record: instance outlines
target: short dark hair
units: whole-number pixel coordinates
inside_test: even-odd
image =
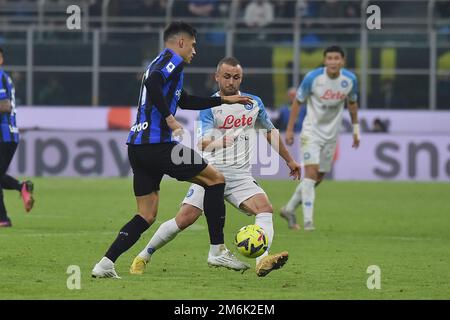
[[[327,47],[324,51],[324,52],[323,56],[325,57],[327,53],[333,52],[337,52],[340,53],[343,58],[345,58],[345,54],[343,49],[339,46],[335,45],[334,45]]]
[[[191,26],[190,24],[180,21],[176,21],[169,24],[164,31],[164,41],[167,41],[169,38],[182,32],[189,34],[191,37],[195,38],[197,37],[197,33],[196,29]]]
[[[4,55],[4,52],[2,48],[0,46],[0,54],[3,55]]]
[[[219,69],[221,65],[225,64],[236,67],[234,66],[240,65],[240,61],[237,58],[233,57],[229,56],[231,57],[226,57],[220,60],[217,66],[217,69]]]

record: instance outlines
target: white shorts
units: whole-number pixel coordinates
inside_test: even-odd
[[[242,212],[249,214],[239,208],[240,205],[246,200],[257,194],[265,194],[265,192],[257,183],[252,176],[237,180],[226,181],[224,196],[227,201]],[[204,188],[196,184],[191,184],[191,185],[182,203],[183,204],[188,204],[196,207],[203,211]]]
[[[332,141],[324,141],[320,139],[315,139],[309,136],[301,135],[301,148],[302,158],[304,165],[319,165],[319,172],[325,173],[331,171],[331,169],[335,152],[337,143],[336,140]]]

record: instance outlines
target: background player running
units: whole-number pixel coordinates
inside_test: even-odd
[[[315,196],[315,188],[323,179],[326,173],[330,171],[332,162],[336,147],[337,138],[341,125],[344,106],[347,103],[353,126],[353,147],[358,149],[360,141],[360,135],[357,112],[358,108],[357,101],[357,79],[355,74],[343,68],[345,61],[344,51],[338,46],[330,46],[324,50],[324,67],[318,68],[308,73],[303,80],[297,92],[297,97],[293,103],[285,138],[288,145],[292,145],[294,138],[294,125],[297,118],[301,103],[306,103],[307,110],[301,133],[301,150],[305,167],[305,176],[297,187],[291,198],[285,207],[281,209],[281,215],[289,221],[291,226],[296,208],[302,203],[304,220],[304,230],[309,231],[314,230],[313,215]]]
[[[8,74],[2,68],[4,60],[4,52],[0,47],[0,227],[12,227],[11,221],[7,214],[3,196],[3,189],[16,190],[21,193],[25,208],[28,213],[32,208],[34,203],[33,194],[33,183],[29,181],[20,182],[12,176],[6,174],[9,166],[12,160],[19,143],[19,131],[17,127],[16,120],[15,89],[12,81]]]

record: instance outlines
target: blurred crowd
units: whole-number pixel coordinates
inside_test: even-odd
[[[329,0],[265,0],[238,0],[238,5],[236,19],[237,27],[245,33],[253,33],[259,36],[249,38],[253,40],[267,40],[267,29],[292,28],[292,19],[298,9],[303,31],[301,40],[302,44],[308,46],[321,46],[322,42],[333,41],[353,41],[359,39],[350,32],[339,38],[334,37],[330,38],[327,33],[323,34],[320,30],[351,29],[360,30],[361,1]],[[169,0],[110,0],[106,2],[102,0],[80,0],[75,3],[89,9],[89,17],[102,17],[104,2],[107,3],[107,15],[111,17],[119,17],[128,19],[139,18],[143,26],[160,26],[165,23],[165,19],[169,11],[171,19],[182,18],[187,19],[197,27],[211,28],[215,25],[222,28],[224,22],[228,21],[233,0],[175,0],[172,8],[167,8],[170,4]],[[72,0],[0,0],[0,7],[8,4],[8,11],[1,10],[3,15],[12,15],[16,17],[37,16],[37,3],[45,3],[45,17],[49,17],[58,12],[58,9],[72,4]],[[396,0],[382,7],[383,15],[388,17],[407,16],[414,17],[427,14],[427,1],[412,3],[406,7]],[[450,18],[450,1],[436,1],[435,6],[435,17],[440,18]],[[276,36],[268,40],[282,41],[290,41],[291,37]],[[332,19],[329,23],[323,20],[317,23],[317,18]],[[223,34],[217,39],[212,40],[223,41]],[[47,20],[46,24],[52,25],[53,21]],[[147,17],[152,18],[147,21],[141,19]],[[128,26],[123,23],[115,26]],[[208,18],[217,18],[217,20],[208,20]]]
[[[274,22],[275,18],[292,18],[295,14],[296,0],[240,0],[238,13],[249,27],[260,26],[267,26]],[[323,18],[356,18],[360,16],[360,1],[328,0],[317,1],[307,0],[300,0],[301,15],[306,17]],[[113,16],[146,17],[150,16],[165,17],[169,0],[109,0],[108,15]],[[211,17],[228,16],[232,0],[175,0],[172,15],[176,17]],[[16,7],[15,14],[21,14],[29,11],[29,7],[36,6],[39,0],[0,0],[0,6],[7,5]],[[84,4],[88,6],[91,15],[101,15],[103,0],[78,0],[76,4]],[[450,1],[437,1],[436,6],[436,12],[439,17],[445,18],[450,17]],[[71,5],[74,1],[66,0],[44,0],[45,5]],[[389,7],[394,8],[397,4],[393,2]]]

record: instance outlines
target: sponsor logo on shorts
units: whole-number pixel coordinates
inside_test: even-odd
[[[192,196],[194,192],[194,189],[192,188],[190,188],[187,193],[186,198],[188,198]]]

